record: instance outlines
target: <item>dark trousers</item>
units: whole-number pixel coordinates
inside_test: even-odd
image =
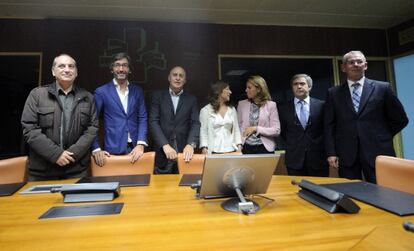
[[[266,154],[273,153],[275,152],[270,152],[265,148],[263,144],[259,145],[252,145],[244,144],[243,146],[242,153],[245,154]]]
[[[361,147],[358,145],[357,153],[357,157],[354,163],[350,166],[343,166],[340,161],[341,159],[339,155],[339,167],[338,174],[339,172],[339,177],[343,178],[354,179],[361,179],[361,181],[363,176],[366,181],[376,184],[376,176],[375,167],[371,165],[369,161],[365,158],[362,152],[360,151]]]
[[[169,160],[165,158],[166,159],[161,162],[164,164],[157,163],[157,162],[155,163],[154,174],[178,174],[177,160]],[[163,154],[162,152],[161,154]]]
[[[62,171],[62,175],[44,176],[39,176],[29,171],[28,177],[28,181],[38,181],[57,180],[67,179],[76,178],[80,178],[90,176],[89,170],[87,169],[79,173],[71,174],[64,174]],[[63,171],[65,167],[60,167],[58,168],[62,168]]]
[[[288,166],[286,166],[288,174],[288,175],[293,176],[309,176],[324,177],[328,177],[329,175],[329,169],[327,163],[322,166],[317,166],[317,168],[315,168],[315,164],[308,160],[307,153],[307,151],[305,154],[305,158],[301,169],[293,169]]]
[[[168,160],[162,148],[161,148],[156,151],[155,162],[154,174],[178,174],[177,160]],[[170,144],[178,153],[177,148],[177,144],[176,140],[172,140],[171,139]]]

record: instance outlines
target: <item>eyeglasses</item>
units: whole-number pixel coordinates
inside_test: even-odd
[[[355,65],[361,65],[365,63],[365,61],[363,60],[350,60],[346,62],[346,64],[351,65],[357,64]]]
[[[129,66],[129,64],[125,63],[121,64],[117,63],[112,66],[115,68],[119,68],[123,67],[124,68],[128,68]]]

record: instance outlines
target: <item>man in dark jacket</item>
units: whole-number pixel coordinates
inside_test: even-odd
[[[324,101],[309,96],[310,92],[312,88],[313,82],[310,76],[306,74],[297,74],[291,78],[291,85],[294,98],[290,100],[279,109],[279,116],[281,124],[281,136],[286,142],[286,166],[289,175],[302,176],[329,176],[329,171],[323,143],[323,123]]]
[[[60,179],[82,177],[87,175],[90,162],[90,147],[97,134],[98,126],[98,122],[93,95],[81,88],[73,84],[77,76],[77,69],[75,60],[68,55],[63,54],[56,57],[53,62],[52,69],[52,73],[56,80],[55,82],[49,85],[38,87],[32,90],[27,99],[23,111],[21,120],[24,138],[29,147],[29,180],[41,180]]]
[[[172,68],[168,77],[169,85],[168,89],[156,91],[152,96],[151,108],[149,116],[149,122],[153,137],[154,147],[156,152],[155,167],[156,165],[155,173],[160,174],[178,173],[176,163],[177,153],[182,152],[184,156],[185,161],[189,161],[192,157],[196,146],[198,144],[200,127],[198,106],[196,97],[183,90],[186,80],[186,72],[182,67],[177,66]]]
[[[368,64],[363,53],[359,51],[350,51],[343,56],[341,70],[347,75],[347,80],[340,85],[329,89],[326,101],[324,120],[325,145],[330,166],[338,169],[340,177],[351,179],[362,179],[362,174],[367,182],[376,183],[375,160],[378,155],[396,156],[393,145],[393,137],[408,124],[408,118],[403,106],[392,90],[390,83],[365,78],[365,72],[368,68]]]

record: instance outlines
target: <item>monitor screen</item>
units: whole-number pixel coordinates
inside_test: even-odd
[[[205,161],[201,181],[200,194],[198,195],[202,198],[228,197],[237,196],[234,187],[235,186],[239,187],[245,195],[254,194],[262,194],[266,193],[268,187],[275,169],[279,160],[279,154],[252,154],[250,155],[207,155]]]

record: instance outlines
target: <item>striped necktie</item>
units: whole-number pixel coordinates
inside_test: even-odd
[[[353,89],[352,94],[352,101],[355,111],[358,112],[359,108],[360,101],[361,95],[360,89],[361,85],[357,82],[353,84],[352,85]]]

